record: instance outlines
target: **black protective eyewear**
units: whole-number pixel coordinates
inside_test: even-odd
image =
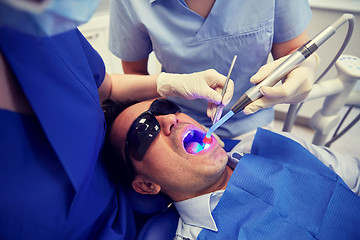
[[[143,113],[138,117],[134,121],[128,131],[125,144],[125,155],[129,165],[132,166],[131,161],[131,157],[138,161],[141,161],[151,144],[159,133],[160,131],[160,125],[155,116],[173,114],[181,112],[181,108],[174,103],[166,99],[158,99],[153,101],[149,109]]]

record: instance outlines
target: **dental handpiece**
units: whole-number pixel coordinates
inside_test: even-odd
[[[208,139],[215,130],[231,117],[235,114],[242,110],[248,105],[254,101],[262,96],[260,89],[263,86],[273,86],[279,81],[283,78],[293,69],[307,58],[313,53],[327,40],[333,35],[334,35],[337,29],[354,16],[350,14],[345,14],[332,24],[323,30],[311,40],[310,40],[302,46],[293,53],[282,63],[267,76],[263,81],[259,83],[247,90],[233,106],[229,112],[225,115],[209,129],[204,139]]]

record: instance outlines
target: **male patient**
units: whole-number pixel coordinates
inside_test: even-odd
[[[109,129],[104,151],[104,159],[114,178],[121,183],[131,185],[138,192],[144,194],[153,194],[164,193],[172,199],[180,215],[176,238],[183,239],[360,239],[360,199],[354,192],[359,193],[359,159],[336,155],[328,150],[303,143],[306,148],[291,139],[264,129],[258,129],[254,139],[240,142],[231,153],[227,154],[214,137],[210,145],[204,145],[201,141],[206,132],[198,122],[181,112],[178,106],[166,99],[157,99],[134,104],[127,107],[117,103],[107,102],[104,109]],[[337,174],[344,178],[345,183]],[[251,148],[251,154],[246,150]],[[315,154],[310,153],[307,148]]]

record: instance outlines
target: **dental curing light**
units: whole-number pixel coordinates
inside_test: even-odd
[[[210,127],[203,140],[203,143],[207,144],[205,143],[211,142],[211,136],[214,131],[226,121],[232,116],[235,114],[231,109],[227,114],[222,117],[222,118]]]
[[[206,134],[203,140],[203,143],[207,144],[211,143],[211,133],[209,136],[207,135]]]
[[[346,22],[348,21],[353,25],[354,20],[354,16],[351,14],[344,14],[337,20],[331,25],[326,28],[317,35],[312,39],[299,48],[293,53],[281,64],[266,77],[263,81],[259,83],[247,90],[233,106],[229,112],[225,115],[216,123],[210,128],[204,138],[203,142],[208,141],[212,133],[221,125],[231,117],[235,114],[242,110],[248,105],[254,101],[262,96],[260,89],[263,86],[273,86],[279,81],[283,78],[293,69],[307,58],[313,53],[327,40],[333,35],[335,34],[336,30]]]

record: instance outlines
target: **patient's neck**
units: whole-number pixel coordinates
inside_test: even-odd
[[[183,201],[192,198],[202,195],[214,192],[220,190],[225,190],[229,180],[233,172],[233,168],[232,170],[227,164],[222,174],[218,180],[213,184],[209,187],[197,192],[193,192],[188,194],[182,194],[176,195],[169,194],[169,196],[174,202]]]
[[[225,190],[227,186],[229,180],[233,172],[233,168],[232,170],[227,164],[224,172],[222,176],[217,183],[213,186],[208,193],[220,190]]]

